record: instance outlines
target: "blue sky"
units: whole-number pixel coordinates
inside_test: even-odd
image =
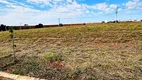
[[[0,24],[13,25],[25,25],[23,24],[35,25],[40,23],[45,24],[58,24],[58,18],[60,18],[62,24],[63,23],[73,23],[96,22],[100,22],[105,20],[109,21],[111,20],[115,20],[115,11],[118,6],[118,19],[121,20],[134,20],[138,19],[138,20],[142,19],[142,0],[0,0]]]

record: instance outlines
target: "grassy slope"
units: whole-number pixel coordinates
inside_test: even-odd
[[[135,80],[142,79],[142,44],[142,23],[121,23],[115,24],[109,23],[111,24],[89,24],[84,26],[68,27],[45,28],[43,29],[23,30],[15,31],[15,37],[16,41],[15,42],[17,46],[16,51],[17,49],[17,55],[20,59],[21,61],[22,62],[10,67],[14,69],[10,72],[13,73],[32,76],[44,78],[53,77],[55,77],[55,79],[61,79],[66,78],[68,77],[64,77],[68,75],[74,76],[78,76],[78,78],[85,76],[84,79],[86,78],[103,79],[130,79]],[[62,53],[66,65],[65,69],[61,70],[62,71],[55,70],[51,68],[48,70],[44,67],[47,66],[43,61],[42,63],[43,57],[44,55],[50,53]],[[7,32],[0,32],[0,55],[4,55],[12,52],[11,47],[12,46],[9,46],[11,42],[9,38],[9,33]],[[70,73],[66,74],[68,69]],[[5,59],[1,62],[5,63]],[[49,74],[53,74],[52,76]],[[58,74],[63,74],[61,75]],[[75,77],[73,78],[76,79]]]

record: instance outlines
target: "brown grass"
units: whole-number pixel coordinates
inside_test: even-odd
[[[138,22],[140,23],[121,23],[115,24],[111,23],[107,24],[88,24],[84,26],[69,27],[65,27],[45,28],[41,29],[23,30],[15,31],[15,42],[17,46],[16,51],[17,56],[19,60],[19,62],[15,65],[9,66],[11,71],[8,71],[11,73],[24,75],[36,77],[45,78],[56,80],[68,80],[66,79],[73,80],[128,80],[141,80],[142,78],[142,27],[142,23]],[[1,56],[5,54],[6,53],[11,53],[11,43],[8,32],[0,32],[0,54]],[[46,55],[50,54],[48,53],[61,54],[64,60],[60,63],[61,62],[50,63],[46,60],[44,59],[45,55]],[[56,67],[50,66],[54,64],[64,64],[63,68],[59,69]],[[8,63],[7,59],[2,61],[3,62]]]

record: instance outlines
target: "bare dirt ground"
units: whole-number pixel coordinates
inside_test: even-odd
[[[14,80],[12,79],[11,79],[3,77],[0,76],[0,80]]]

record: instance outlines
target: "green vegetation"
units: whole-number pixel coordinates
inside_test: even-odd
[[[142,78],[142,23],[140,22],[136,23],[120,23],[114,24],[116,23],[100,24],[89,24],[81,26],[59,27],[49,28],[45,28],[26,30],[18,30],[14,32],[15,37],[15,43],[17,46],[15,49],[18,61],[16,64],[8,66],[5,68],[0,70],[11,73],[42,78],[54,80],[141,80]],[[10,34],[7,32],[0,32],[0,56],[4,56],[13,52],[10,46],[11,42],[9,36]],[[4,66],[11,61],[12,57],[8,57],[4,58],[0,58],[1,62],[0,63],[0,68]]]
[[[54,53],[49,53],[44,56],[45,60],[52,62],[57,61],[62,61],[63,60],[62,57]]]
[[[16,58],[15,51],[16,45],[14,43],[14,32],[12,28],[10,26],[9,32],[11,33],[10,36],[11,40],[12,38],[12,42],[13,54],[13,58],[14,62],[16,62]]]

